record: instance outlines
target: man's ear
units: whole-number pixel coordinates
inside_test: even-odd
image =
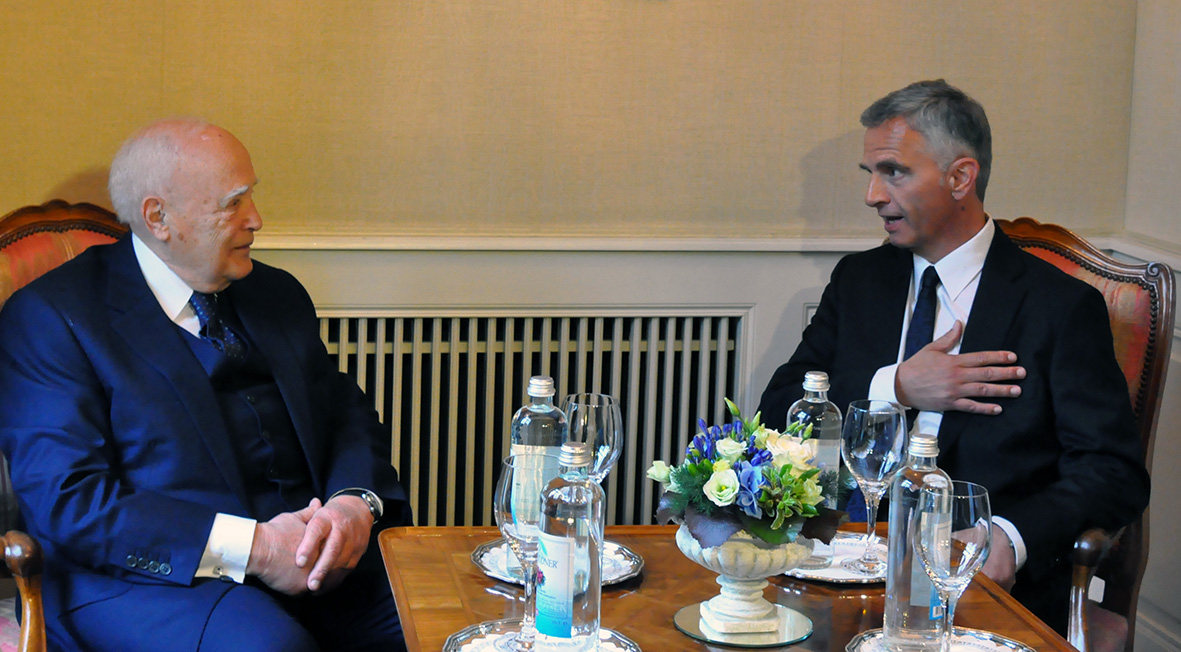
[[[953,197],[957,200],[962,200],[970,195],[975,197],[975,187],[980,168],[978,161],[969,157],[961,157],[952,162],[947,173]]]
[[[165,213],[163,200],[155,196],[147,196],[141,204],[141,216],[144,224],[151,235],[162,242],[167,241],[170,235]]]

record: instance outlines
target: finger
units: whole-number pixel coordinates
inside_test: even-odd
[[[952,402],[951,407],[954,410],[974,414],[993,416],[1001,414],[1002,410],[1001,406],[994,404],[978,402],[967,398],[961,398]]]
[[[1016,385],[985,383],[965,383],[959,387],[959,396],[969,398],[969,397],[990,398],[1015,398],[1021,396],[1021,387]]]
[[[322,504],[318,498],[313,497],[308,506],[294,513],[302,521],[307,524],[316,511],[322,507]]]
[[[956,358],[956,362],[959,366],[966,367],[1009,366],[1013,365],[1017,360],[1016,354],[1010,351],[978,351],[969,353],[960,353]],[[1012,366],[1013,369],[1021,369],[1022,377],[1024,374],[1024,367]]]
[[[924,348],[931,349],[946,353],[952,349],[959,341],[963,331],[963,325],[961,321],[957,320],[947,332],[938,338],[934,340]]]
[[[332,528],[330,520],[324,516],[313,516],[309,522],[296,552],[296,565],[300,568],[305,568],[309,562],[314,562],[319,555],[325,539],[330,535]]]
[[[313,591],[318,590],[327,574],[335,568],[336,562],[340,557],[344,546],[344,537],[339,531],[333,533],[327,540],[317,562],[309,575],[308,582],[308,588]]]

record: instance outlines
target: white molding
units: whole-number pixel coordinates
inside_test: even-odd
[[[317,307],[317,317],[330,319],[347,318],[451,318],[548,317],[566,318],[667,317],[680,317],[688,314],[704,317],[750,317],[754,306],[749,303],[728,304],[712,302],[699,304],[677,303],[639,306],[615,304],[551,305],[544,304],[524,306],[499,303],[486,305],[452,304],[414,305],[399,304],[355,306],[326,304]]]
[[[512,251],[535,252],[549,251],[612,252],[848,252],[864,250],[881,244],[881,237],[718,238],[612,237],[504,236],[469,236],[317,235],[282,234],[271,236],[261,232],[256,238],[253,248],[257,250],[388,251]]]
[[[1099,248],[1112,251],[1145,262],[1161,262],[1170,266],[1175,273],[1181,273],[1181,254],[1148,244],[1126,237],[1098,237],[1087,240]]]
[[[793,253],[808,252],[855,252],[872,248],[882,243],[884,239],[874,236],[846,236],[757,238],[577,237],[535,236],[431,236],[300,234],[273,234],[259,233],[252,248],[262,251],[430,251],[441,252],[464,251],[579,252],[707,252],[728,253],[773,252]],[[1098,248],[1112,251],[1144,261],[1164,262],[1175,270],[1181,271],[1181,255],[1126,236],[1094,236],[1086,239]]]
[[[1181,633],[1175,629],[1177,622],[1161,611],[1163,618],[1158,619],[1148,612],[1158,611],[1154,605],[1147,605],[1141,600],[1141,606],[1137,612],[1135,643],[1136,652],[1162,652],[1167,651],[1174,652],[1181,649]]]

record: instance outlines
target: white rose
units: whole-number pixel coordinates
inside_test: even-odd
[[[767,437],[767,449],[772,453],[775,469],[790,463],[792,467],[792,475],[797,476],[814,468],[811,463],[817,454],[818,440],[814,438],[805,440],[785,435],[772,434]]]
[[[668,485],[670,481],[671,468],[666,462],[659,460],[655,460],[647,471],[647,477],[664,485]]]
[[[737,473],[731,469],[714,472],[704,486],[703,491],[709,500],[719,506],[723,507],[733,504],[738,494],[739,486]]]
[[[732,465],[735,462],[741,457],[746,450],[747,446],[745,442],[738,441],[727,437],[720,440],[715,443],[718,456]]]
[[[804,503],[815,506],[824,501],[824,498],[821,486],[815,476],[805,481],[803,488],[803,494],[800,498]]]

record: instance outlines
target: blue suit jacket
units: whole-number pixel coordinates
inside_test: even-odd
[[[1089,526],[1116,528],[1131,522],[1148,504],[1149,478],[1141,457],[1127,386],[1115,358],[1106,304],[1097,290],[1020,249],[998,228],[988,253],[960,351],[1010,350],[1027,371],[1019,398],[989,399],[1004,407],[1001,416],[946,412],[939,431],[939,465],[954,479],[974,481],[988,487],[993,512],[1015,524],[1028,548],[1028,558],[1013,593],[1048,623],[1065,626],[1068,568],[1065,562],[1075,537]],[[874,372],[897,361],[905,305],[913,271],[912,253],[889,245],[843,258],[834,270],[817,311],[793,357],[775,372],[759,404],[767,426],[783,428],[788,406],[802,395],[802,377],[807,370],[826,370],[831,380],[830,399],[843,409],[850,401],[866,397]]]
[[[250,516],[240,469],[210,381],[177,327],[165,316],[142,276],[128,237],[112,245],[93,247],[15,294],[0,313],[0,446],[11,464],[13,481],[28,530],[43,544],[45,553],[44,600],[51,640],[70,640],[58,618],[78,607],[101,602],[145,585],[191,585],[216,512]],[[300,284],[286,272],[255,262],[253,272],[227,289],[250,340],[267,361],[286,404],[309,467],[315,495],[325,498],[343,487],[368,487],[383,495],[389,525],[410,523],[410,511],[389,460],[388,435],[382,433],[376,414],[352,380],[338,372],[322,344],[312,301]],[[112,608],[112,627],[138,617]],[[194,618],[208,612],[196,607]]]

